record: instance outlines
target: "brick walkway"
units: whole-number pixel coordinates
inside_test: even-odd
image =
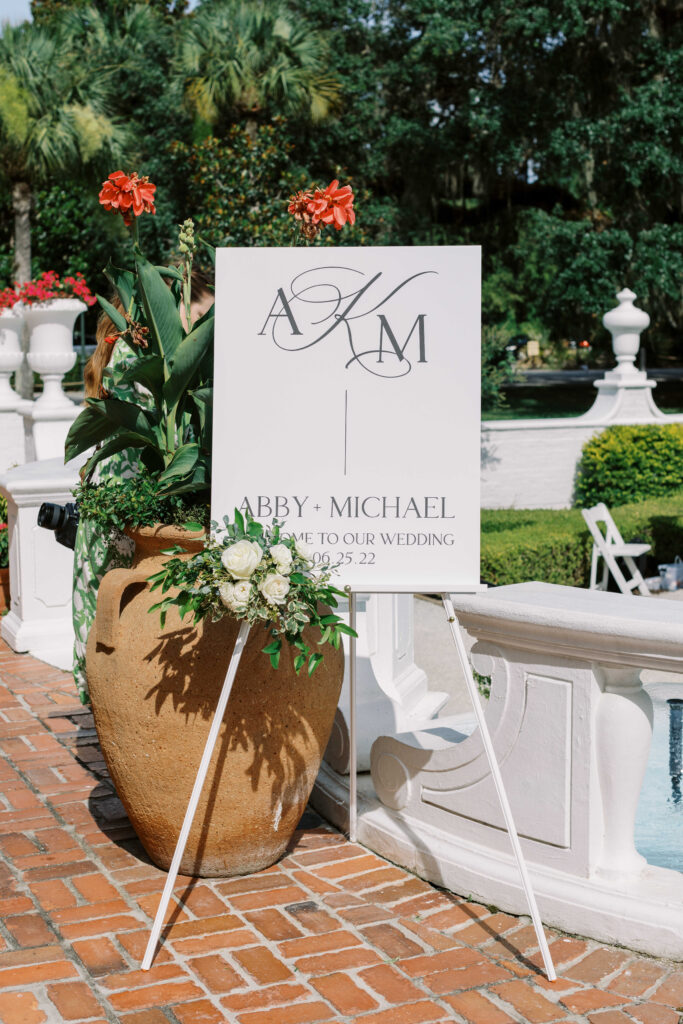
[[[529,919],[515,918],[441,892],[346,840],[314,815],[306,815],[288,856],[266,872],[230,880],[179,879],[163,947],[151,972],[140,972],[139,965],[165,876],[149,864],[108,781],[89,714],[78,706],[70,677],[27,656],[16,656],[0,645],[0,1019],[3,1024],[124,1021],[128,1024],[306,1024],[310,1022],[389,1024],[454,1021],[487,1024],[589,1020],[593,1024],[679,1024],[683,995],[683,967],[551,932],[551,948],[561,979],[551,987],[537,969],[539,959]]]

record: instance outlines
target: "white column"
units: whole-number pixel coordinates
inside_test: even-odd
[[[645,858],[637,852],[634,842],[634,827],[638,803],[651,745],[653,717],[652,701],[640,683],[640,670],[631,668],[602,667],[601,674],[604,678],[604,690],[598,704],[595,723],[596,754],[602,801],[604,832],[603,848],[599,863],[599,873],[610,876],[639,874],[647,865]]]

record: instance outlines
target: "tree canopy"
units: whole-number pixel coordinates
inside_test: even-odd
[[[302,180],[349,179],[358,193],[359,222],[346,244],[482,244],[484,253],[484,320],[490,331],[487,347],[495,363],[509,337],[523,332],[556,340],[587,337],[599,345],[608,342],[599,320],[620,287],[630,286],[653,319],[646,336],[658,359],[680,358],[683,264],[683,157],[680,128],[683,112],[683,6],[676,0],[439,0],[207,0],[190,12],[182,1],[32,0],[36,29],[69,33],[81,70],[108,73],[117,85],[107,116],[129,127],[124,169],[148,173],[158,186],[159,214],[145,227],[160,256],[173,246],[174,225],[192,214],[216,243],[288,244],[289,238],[271,228],[291,186]],[[61,235],[51,252],[84,270],[82,250]],[[51,189],[72,191],[78,186],[46,176],[39,205],[52,204]],[[0,85],[8,110],[15,101],[0,58]],[[0,241],[7,252],[12,227],[0,209]],[[80,213],[83,224],[92,216],[97,200],[87,200]],[[0,246],[0,277],[8,264]],[[42,242],[34,251],[43,270]]]

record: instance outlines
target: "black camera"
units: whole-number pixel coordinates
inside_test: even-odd
[[[54,531],[56,540],[65,547],[73,550],[75,546],[76,534],[79,518],[78,506],[73,503],[68,503],[63,506],[45,501],[39,508],[37,522],[40,527]]]

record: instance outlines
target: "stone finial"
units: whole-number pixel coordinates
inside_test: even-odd
[[[624,289],[617,294],[619,305],[605,314],[603,318],[603,324],[612,336],[612,346],[617,362],[616,375],[621,376],[630,376],[639,372],[635,369],[635,359],[640,346],[640,334],[650,325],[650,318],[647,313],[633,305],[636,295],[630,289]]]

